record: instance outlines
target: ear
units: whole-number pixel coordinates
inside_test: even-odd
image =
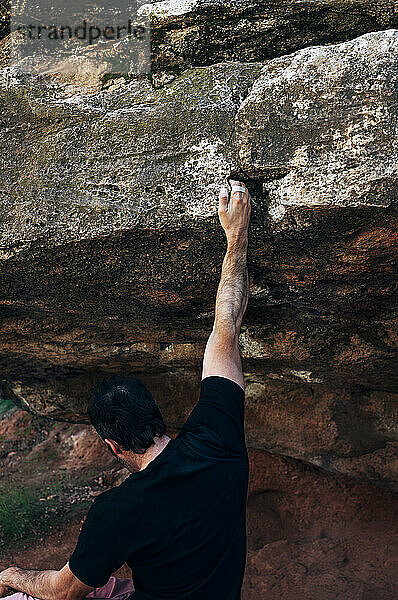
[[[106,441],[105,442],[115,454],[121,454],[122,452],[120,446],[114,441],[106,438],[104,441]]]

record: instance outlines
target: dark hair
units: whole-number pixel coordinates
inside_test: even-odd
[[[108,438],[118,443],[123,450],[130,450],[138,454],[143,454],[154,442],[154,436],[161,436],[165,434],[166,427],[156,401],[142,382],[137,378],[121,375],[114,375],[100,381],[92,390],[92,399],[88,408],[88,414],[91,422],[98,434],[103,439]]]

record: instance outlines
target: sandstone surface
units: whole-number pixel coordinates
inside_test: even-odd
[[[1,318],[0,363],[3,393],[27,409],[58,419],[85,421],[89,387],[107,372],[137,372],[150,386],[171,426],[179,428],[196,400],[204,345],[212,326],[214,303],[225,243],[217,218],[217,190],[231,171],[241,169],[251,178],[253,205],[249,252],[250,300],[240,341],[247,384],[247,445],[302,458],[327,468],[348,472],[374,483],[398,487],[397,371],[396,366],[397,148],[398,30],[373,32],[340,44],[309,47],[279,58],[258,62],[230,60],[207,66],[188,68],[163,87],[154,87],[149,80],[126,81],[94,91],[56,78],[32,78],[5,66],[0,73],[1,122],[0,235]]]

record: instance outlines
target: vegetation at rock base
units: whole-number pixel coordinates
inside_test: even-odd
[[[14,405],[12,401],[9,399],[4,399],[0,397],[0,415],[4,414],[6,412],[11,409]]]
[[[20,482],[11,482],[7,484],[0,484],[0,546],[5,547],[12,543],[15,548],[23,541],[48,531],[53,524],[59,523],[66,518],[70,518],[72,513],[79,511],[88,504],[86,501],[67,507],[70,487],[70,477],[62,471],[49,477],[45,486],[39,484],[34,486],[24,485]]]

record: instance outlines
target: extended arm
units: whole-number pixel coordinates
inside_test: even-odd
[[[251,209],[249,194],[246,187],[243,183],[232,181],[232,186],[242,186],[246,192],[232,191],[230,200],[226,189],[221,189],[218,212],[220,221],[227,238],[227,250],[223,261],[221,277],[217,292],[213,330],[208,340],[205,350],[202,373],[202,379],[212,375],[222,376],[231,379],[244,389],[244,384],[239,347],[239,336],[241,324],[248,300],[248,276],[247,263],[248,229]]]
[[[19,591],[42,600],[81,600],[90,592],[95,588],[86,585],[76,578],[70,569],[68,563],[60,570],[50,570],[40,571],[23,569],[19,567],[10,567],[0,574],[0,597],[5,594],[15,591]]]

